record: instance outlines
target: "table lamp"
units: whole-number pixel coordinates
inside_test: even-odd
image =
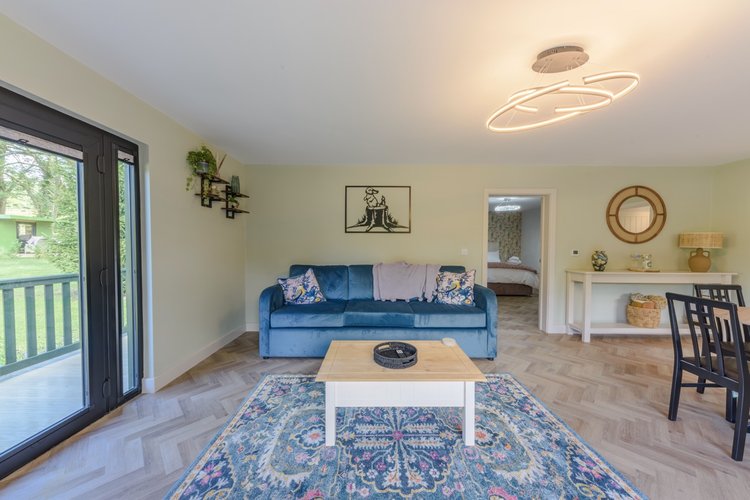
[[[679,248],[692,248],[697,249],[690,253],[690,257],[688,261],[688,266],[692,272],[707,272],[711,267],[710,252],[704,249],[723,248],[723,233],[715,232],[689,232],[679,234]]]

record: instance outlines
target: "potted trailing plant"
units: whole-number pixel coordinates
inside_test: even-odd
[[[196,179],[203,175],[209,175],[214,176],[217,174],[218,170],[216,159],[212,152],[204,144],[200,149],[189,151],[186,158],[188,164],[191,170],[191,174],[187,179],[186,190],[190,190],[193,186]]]

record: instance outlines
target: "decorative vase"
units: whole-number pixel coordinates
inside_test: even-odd
[[[230,187],[233,193],[240,193],[240,179],[238,176],[234,175],[231,178],[230,183]]]
[[[708,272],[711,266],[710,252],[702,248],[698,248],[690,253],[690,257],[688,260],[688,265],[692,273],[693,272]]]
[[[592,265],[594,270],[600,272],[605,270],[606,265],[608,261],[608,257],[605,250],[595,250],[592,254]]]

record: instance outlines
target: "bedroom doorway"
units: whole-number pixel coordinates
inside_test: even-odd
[[[493,189],[485,191],[484,204],[484,241],[483,283],[494,291],[501,302],[505,297],[505,303],[512,313],[507,320],[513,322],[512,328],[535,328],[548,333],[550,328],[549,311],[553,254],[550,242],[554,242],[553,231],[555,191],[547,189]]]

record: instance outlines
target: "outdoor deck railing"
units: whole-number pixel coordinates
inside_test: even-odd
[[[4,362],[0,362],[0,375],[4,375],[78,349],[80,344],[80,338],[78,321],[79,297],[79,274],[63,274],[31,278],[0,280],[0,292],[2,296],[3,313],[2,332]],[[43,287],[43,298],[44,324],[38,326],[41,311],[37,307],[37,295],[38,287]],[[17,309],[20,295],[23,295],[24,313]],[[45,329],[41,343],[38,333],[40,326]],[[61,324],[56,323],[56,316],[59,312],[63,318]],[[18,289],[23,289],[23,293],[17,293]],[[58,297],[61,303],[59,308],[57,303]],[[26,320],[18,321],[19,317]]]

